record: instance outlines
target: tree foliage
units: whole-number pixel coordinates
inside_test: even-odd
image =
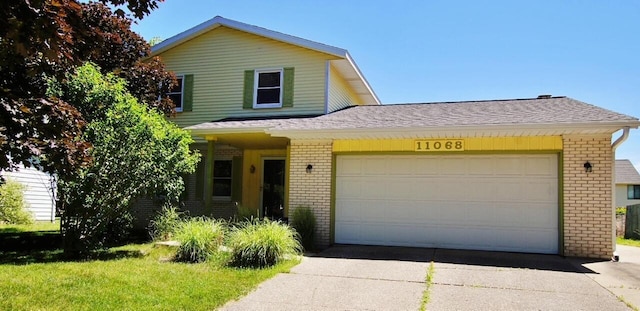
[[[102,75],[94,65],[88,64],[78,68],[76,74],[67,78],[64,83],[52,83],[49,95],[54,95],[77,107],[88,122],[81,138],[93,145],[88,154],[93,158],[91,164],[59,178],[59,198],[58,207],[62,214],[62,226],[66,253],[72,256],[80,256],[105,244],[109,238],[116,238],[125,233],[129,220],[129,209],[134,198],[147,195],[166,198],[167,201],[177,201],[184,187],[181,175],[193,173],[199,157],[195,152],[189,150],[189,144],[193,142],[189,133],[166,120],[161,113],[140,103],[127,91],[124,81],[112,74]]]
[[[91,144],[80,138],[86,123],[85,117],[76,106],[60,99],[46,96],[48,78],[63,81],[67,73],[89,60],[99,65],[104,73],[111,72],[130,81],[127,87],[136,98],[166,113],[171,113],[173,106],[169,99],[158,101],[159,95],[166,93],[175,82],[175,76],[166,71],[159,59],[146,59],[150,54],[150,48],[143,38],[130,30],[132,20],[119,7],[114,13],[106,4],[125,7],[137,18],[141,18],[157,7],[159,0],[101,0],[97,2],[81,3],[75,0],[2,0],[0,4],[0,154],[0,169],[13,170],[20,162],[27,167],[33,165],[29,160],[34,156],[40,158],[41,169],[48,172],[65,174],[91,162]]]

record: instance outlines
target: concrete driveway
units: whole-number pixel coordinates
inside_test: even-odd
[[[281,274],[263,283],[254,291],[238,301],[230,302],[222,310],[418,310],[426,287],[426,276],[432,262],[434,271],[426,310],[631,310],[592,277],[597,274],[587,266],[601,262],[569,260],[559,256],[415,248],[360,246],[334,246],[318,254],[304,257],[301,263],[286,274]]]

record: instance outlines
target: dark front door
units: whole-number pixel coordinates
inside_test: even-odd
[[[265,159],[263,165],[263,177],[262,200],[262,215],[273,220],[281,220],[284,216],[284,202],[285,166],[285,160],[281,159]]]

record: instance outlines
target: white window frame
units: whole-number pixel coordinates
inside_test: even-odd
[[[176,76],[177,79],[181,79],[182,83],[181,84],[181,88],[180,92],[169,92],[165,95],[168,97],[170,97],[170,95],[180,94],[180,102],[181,106],[179,107],[175,107],[175,111],[177,112],[181,112],[183,111],[184,103],[184,93],[185,81],[184,76],[186,75],[181,74]]]
[[[264,69],[258,69],[254,71],[254,77],[253,100],[253,109],[272,108],[282,108],[283,100],[283,94],[284,86],[283,88],[284,78],[284,68],[268,68]],[[258,91],[259,77],[261,73],[273,73],[277,71],[280,75],[280,84],[278,88],[280,89],[279,96],[279,103],[273,103],[259,104],[257,103],[258,95]],[[267,89],[276,89],[274,87],[270,87]],[[268,88],[264,88],[262,89],[266,89]]]

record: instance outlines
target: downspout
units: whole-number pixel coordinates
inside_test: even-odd
[[[612,240],[614,252],[613,253],[613,261],[619,261],[619,254],[617,253],[616,232],[617,223],[616,219],[616,215],[615,211],[617,206],[615,206],[615,171],[615,151],[620,144],[627,140],[630,130],[630,126],[623,127],[623,132],[621,136],[614,141],[611,146],[612,150],[612,175],[614,178],[612,178],[611,185],[612,189],[611,193],[612,197],[612,211],[613,209],[612,218]]]

